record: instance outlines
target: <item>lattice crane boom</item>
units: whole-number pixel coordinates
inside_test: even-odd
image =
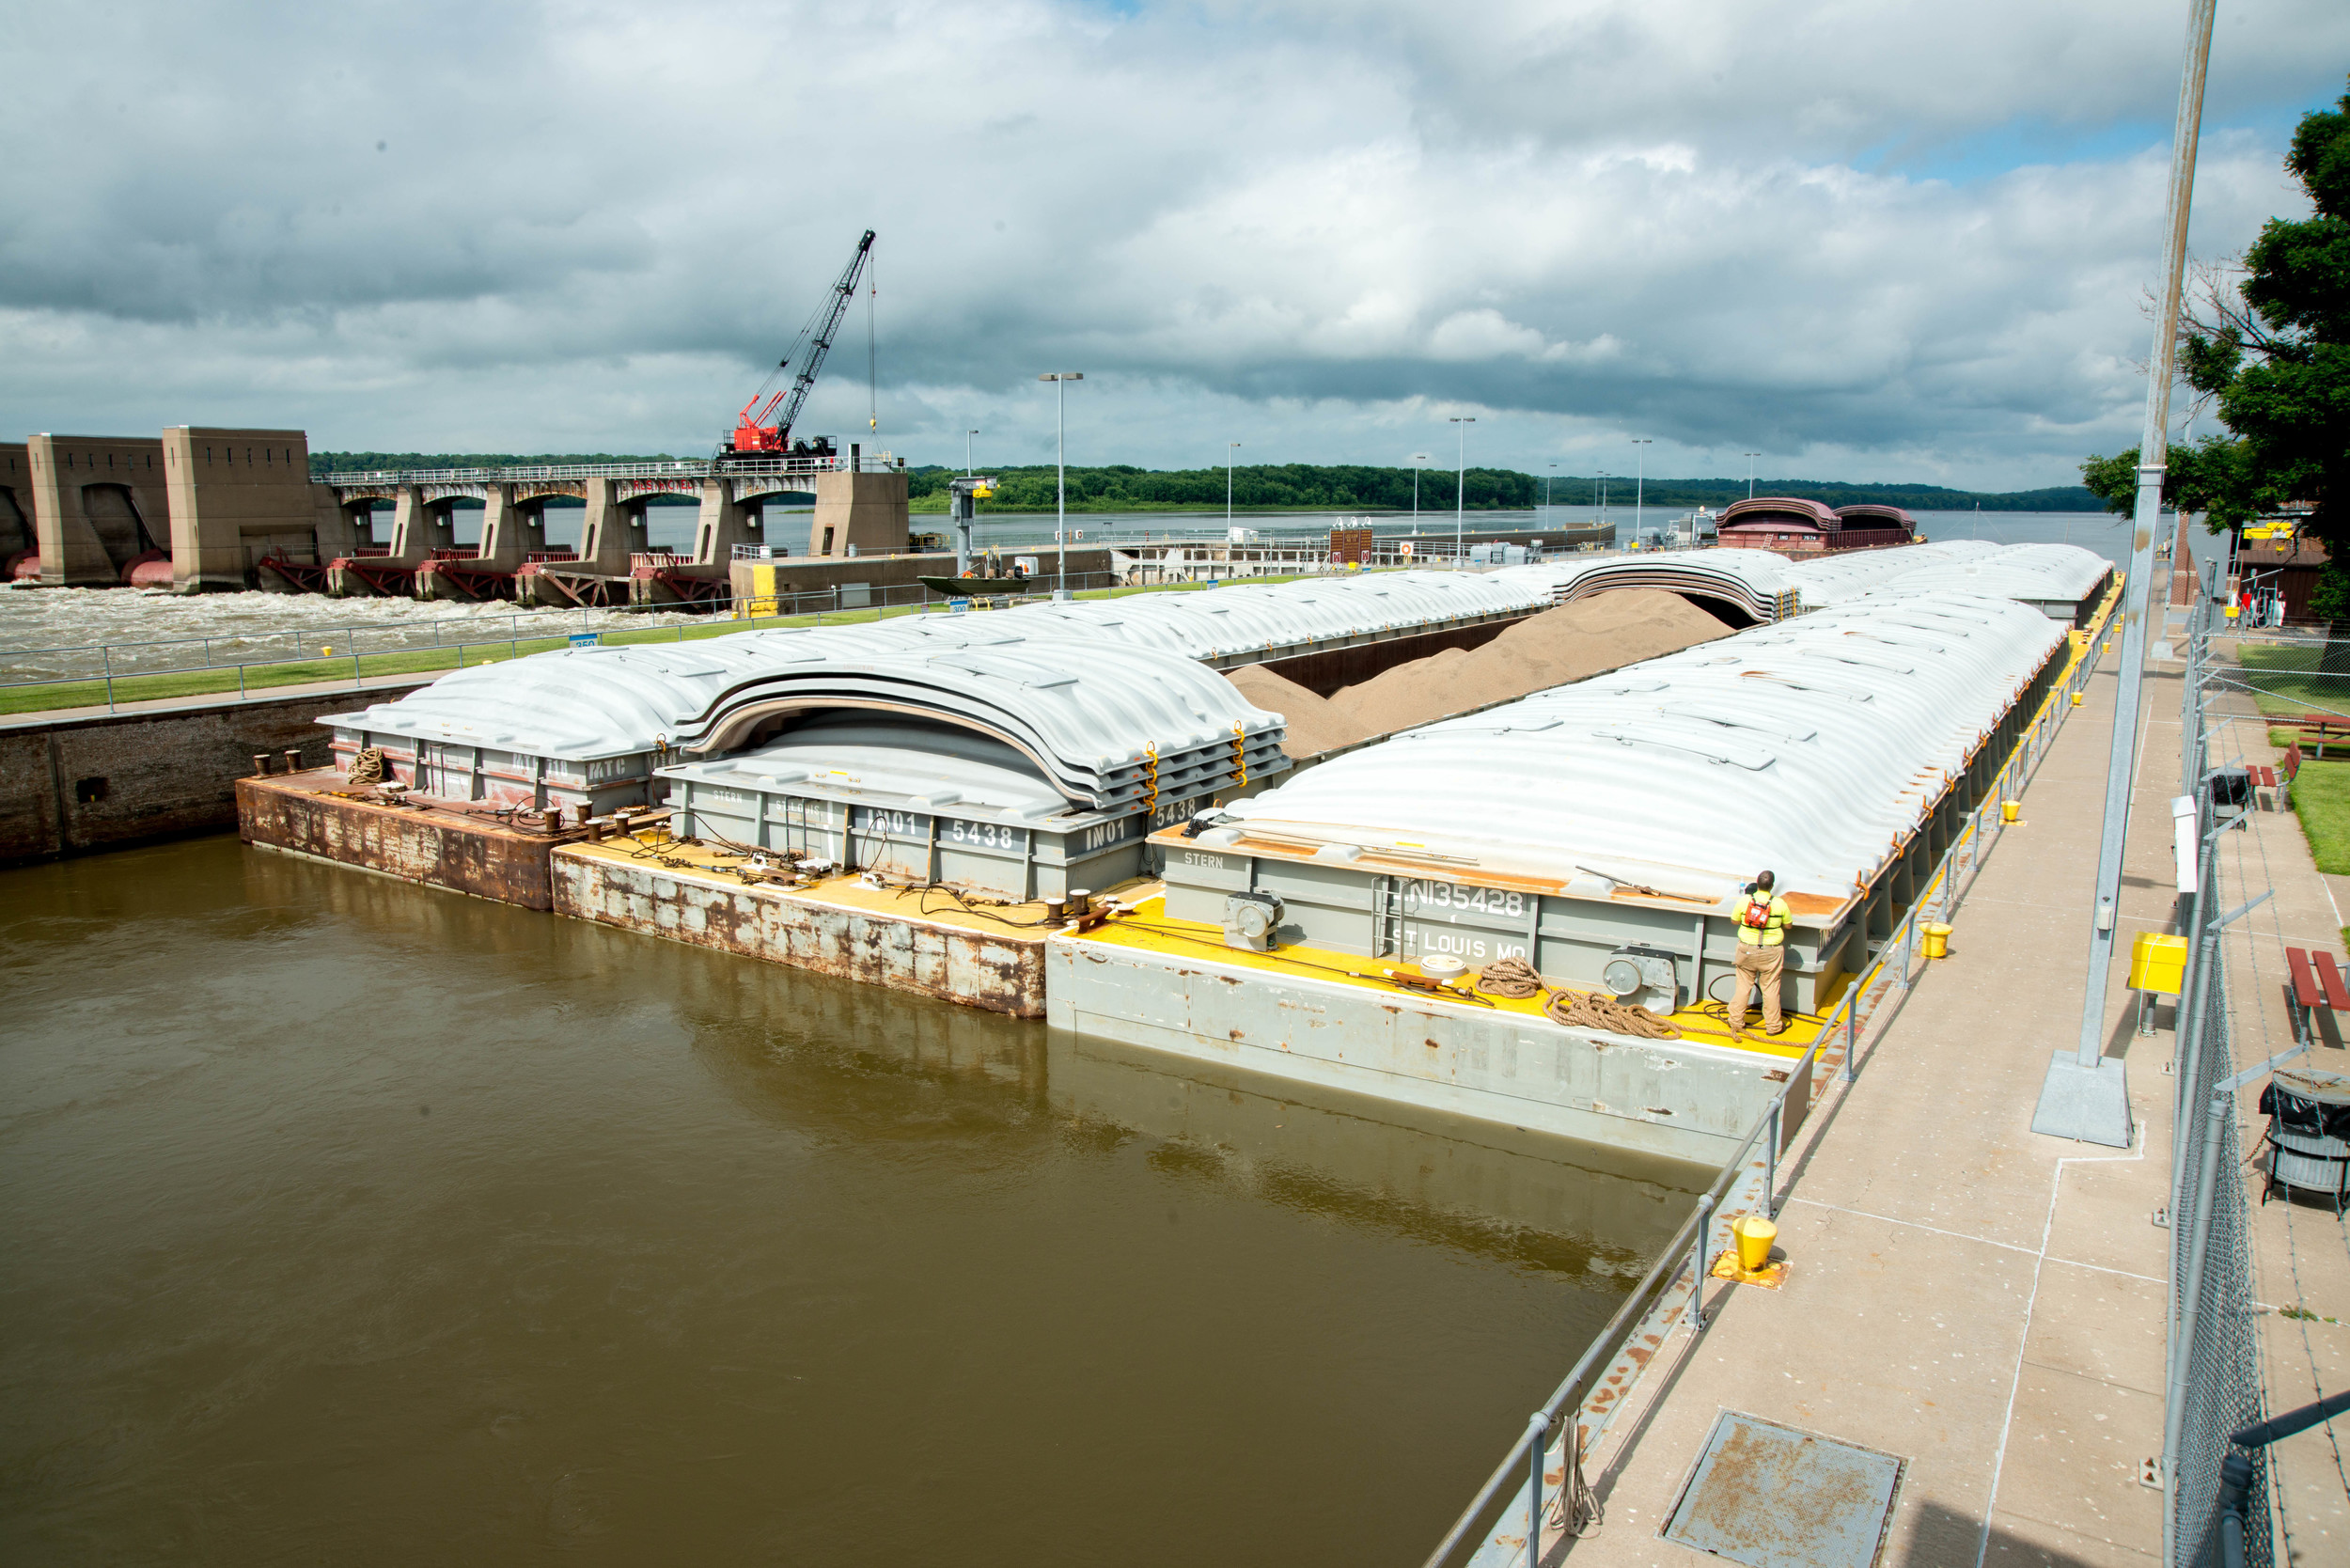
[[[791,451],[791,433],[815,382],[868,261],[876,234],[865,230],[850,260],[774,370],[739,414],[736,426],[722,438],[722,450],[739,454],[779,454]],[[796,363],[799,368],[787,384],[776,384]]]

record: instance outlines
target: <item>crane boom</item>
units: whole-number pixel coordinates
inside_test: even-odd
[[[823,363],[868,260],[876,234],[866,230],[848,263],[777,366],[741,411],[735,427],[722,437],[722,449],[737,454],[782,454],[791,451],[791,433]],[[796,361],[799,368],[788,384],[776,384]]]

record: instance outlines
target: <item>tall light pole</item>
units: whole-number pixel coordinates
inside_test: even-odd
[[[1754,462],[1761,454],[1757,452],[1750,451],[1743,454],[1749,458],[1749,483],[1748,499],[1753,499],[1755,485],[1755,472]]]
[[[1456,424],[1458,440],[1458,465],[1456,473],[1456,546],[1453,565],[1458,569],[1465,556],[1465,424],[1476,422],[1475,416],[1449,416],[1448,421]]]
[[[1041,373],[1039,380],[1055,384],[1057,394],[1057,580],[1055,599],[1068,598],[1065,583],[1066,549],[1065,488],[1065,436],[1064,405],[1066,383],[1085,379],[1082,372]]]
[[[973,446],[976,436],[979,431],[976,427],[966,431],[966,477],[972,477],[975,471],[973,465]]]
[[[1644,494],[1644,452],[1637,450],[1653,442],[1652,438],[1633,438],[1632,443],[1636,447],[1636,516],[1634,544],[1637,549],[1641,537],[1641,510]]]
[[[1232,479],[1234,457],[1242,443],[1236,441],[1228,443],[1228,541],[1232,522]]]
[[[1553,462],[1548,464],[1549,472],[1545,477],[1545,494],[1543,527],[1548,528],[1548,515],[1552,503],[1552,486],[1555,480],[1559,463]]]
[[[1420,454],[1415,453],[1413,457],[1415,467],[1413,516],[1413,531],[1416,538],[1418,533],[1418,521],[1419,510],[1419,479],[1423,465],[1429,459],[1429,454]]]

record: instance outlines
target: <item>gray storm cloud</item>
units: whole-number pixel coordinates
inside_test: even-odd
[[[1253,461],[1395,461],[1449,439],[1446,412],[1479,413],[1472,460],[1586,471],[1630,459],[1625,435],[1655,435],[1650,471],[1686,472],[1755,446],[1786,468],[1998,486],[2062,482],[2082,452],[2132,440],[2182,16],[2124,5],[1941,7],[1497,4],[1469,13],[1383,3],[1093,7],[1011,5],[421,5],[16,8],[4,43],[21,153],[0,165],[0,408],[15,431],[250,422],[306,426],[320,447],[699,450],[765,370],[865,227],[877,228],[878,440],[922,461],[959,458],[971,425],[992,461],[1033,461],[1053,437],[1038,369],[1086,368],[1071,408],[1073,459],[1207,463],[1236,438]],[[2277,164],[2293,111],[2340,91],[2350,11],[2285,0],[2220,22],[2194,243],[2231,252],[2294,199]],[[823,428],[861,434],[869,394],[858,315],[812,407]],[[93,17],[122,48],[88,48]]]

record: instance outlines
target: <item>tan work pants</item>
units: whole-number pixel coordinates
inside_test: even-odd
[[[1785,948],[1781,945],[1740,945],[1735,961],[1736,977],[1729,1011],[1730,1022],[1734,1031],[1745,1027],[1750,991],[1760,988],[1764,1026],[1768,1032],[1777,1033],[1784,1027],[1781,999],[1781,982]]]

